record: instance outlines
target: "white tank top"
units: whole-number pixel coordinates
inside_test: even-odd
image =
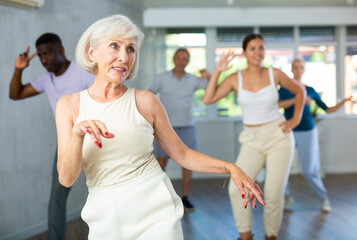
[[[243,78],[240,70],[238,73],[238,93],[237,100],[242,109],[243,115],[243,123],[247,125],[256,125],[270,122],[278,118],[282,115],[279,111],[278,103],[279,99],[278,91],[277,90],[274,79],[273,68],[268,68],[269,74],[270,84],[256,92],[249,91],[243,89]]]
[[[135,89],[129,87],[125,94],[114,101],[106,103],[98,103],[92,99],[87,90],[80,92],[80,107],[78,117],[74,125],[84,120],[100,120],[105,124],[109,132],[115,134],[115,138],[109,139],[101,138],[103,147],[99,149],[86,133],[83,145],[83,166],[86,176],[88,187],[101,187],[110,186],[121,183],[140,175],[158,165],[157,161],[152,153],[153,149],[154,131],[152,127],[138,111],[136,107],[135,96]]]

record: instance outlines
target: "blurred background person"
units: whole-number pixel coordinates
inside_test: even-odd
[[[318,107],[326,111],[326,113],[331,113],[335,112],[343,106],[345,102],[350,101],[351,97],[346,98],[341,101],[332,107],[328,107],[322,100],[314,88],[306,85],[304,85],[307,95],[301,120],[299,124],[293,130],[294,135],[299,155],[299,157],[302,173],[311,188],[315,194],[321,201],[321,212],[331,212],[331,207],[326,188],[325,187],[319,174],[320,170],[320,158],[318,134],[310,108],[311,101],[315,101]],[[295,110],[295,103],[296,99],[294,93],[283,87],[279,89],[279,107],[284,108],[284,114],[287,119],[291,119]],[[292,63],[292,72],[294,76],[293,80],[299,83],[302,83],[302,77],[305,71],[303,59],[295,59]],[[289,182],[288,181],[285,190],[285,207],[293,205],[293,199],[290,194]]]
[[[58,35],[51,33],[45,33],[36,40],[36,46],[37,52],[30,55],[30,47],[28,46],[25,52],[21,53],[17,58],[15,62],[15,68],[10,85],[10,98],[14,100],[19,100],[34,96],[44,92],[47,96],[54,114],[56,111],[56,104],[59,98],[65,95],[86,89],[94,83],[94,76],[83,70],[78,67],[75,62],[68,60],[65,55],[65,50]],[[57,162],[57,149],[55,152],[52,173],[52,179],[51,192],[48,209],[48,239],[64,239],[65,235],[66,219],[66,203],[70,188],[63,187],[58,181]],[[30,83],[22,84],[22,78],[23,70],[27,68],[30,62],[37,54],[43,66],[47,71]]]
[[[211,74],[205,69],[200,70],[201,77],[198,77],[186,72],[185,69],[190,60],[190,54],[186,48],[178,48],[173,56],[174,67],[171,71],[167,71],[160,74],[155,78],[149,90],[160,96],[160,100],[166,109],[170,122],[173,128],[185,145],[192,149],[197,150],[197,142],[196,131],[193,118],[192,109],[194,94],[197,89],[204,89]],[[193,205],[188,198],[192,176],[192,172],[188,169],[182,168],[182,201],[187,212],[191,212],[195,210]],[[162,169],[165,170],[169,157],[167,153],[157,144],[156,155]]]

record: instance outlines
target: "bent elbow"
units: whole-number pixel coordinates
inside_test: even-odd
[[[65,187],[68,188],[72,187],[74,183],[70,181],[67,179],[61,178],[60,175],[58,179],[60,184]]]
[[[19,100],[21,99],[17,96],[10,94],[9,93],[9,98],[12,100]]]

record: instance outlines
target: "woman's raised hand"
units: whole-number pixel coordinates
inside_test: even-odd
[[[259,186],[250,179],[239,167],[234,164],[230,164],[226,167],[230,170],[230,174],[232,178],[232,179],[239,190],[243,199],[245,199],[244,203],[244,207],[246,208],[249,202],[252,201],[252,205],[255,210],[256,208],[256,200],[258,200],[264,207],[266,204],[262,198],[263,193],[262,192]],[[247,190],[247,197],[246,195],[246,191],[244,190]]]
[[[229,64],[231,61],[236,55],[233,50],[229,50],[228,52],[222,55],[221,56],[219,60],[216,65],[216,70],[223,71],[225,71],[231,68],[233,66],[229,66]]]
[[[104,123],[98,120],[87,120],[79,123],[73,128],[73,133],[78,135],[79,136],[84,138],[85,134],[88,134],[93,142],[93,144],[100,148],[102,148],[102,144],[101,137],[108,138],[114,138],[114,134],[110,133],[106,127]]]

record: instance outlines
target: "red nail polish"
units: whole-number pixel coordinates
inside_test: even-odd
[[[98,142],[96,141],[93,143],[97,146],[98,146]]]
[[[247,205],[243,207],[246,209],[247,207]]]
[[[242,194],[242,198],[244,199],[245,198],[245,194]]]
[[[91,132],[87,129],[86,132],[89,133]]]
[[[102,148],[102,144],[100,142],[99,147],[100,148]]]
[[[103,133],[107,136],[108,134],[108,132]]]
[[[255,203],[254,208],[255,210],[257,208]]]

